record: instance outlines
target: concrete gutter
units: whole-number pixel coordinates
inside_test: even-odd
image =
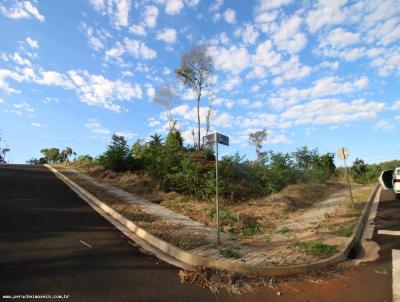
[[[353,234],[347,241],[344,248],[338,253],[329,258],[318,261],[311,264],[306,264],[283,266],[254,265],[243,263],[233,262],[229,260],[213,259],[193,254],[189,251],[183,250],[153,235],[126,218],[58,171],[52,167],[46,164],[45,166],[64,182],[83,199],[97,211],[130,238],[147,250],[149,250],[161,259],[185,269],[194,269],[197,267],[206,267],[237,272],[249,276],[282,276],[298,274],[313,271],[320,270],[328,266],[337,264],[347,259],[350,252],[359,242],[368,218],[369,211],[379,186],[375,187],[353,231]]]

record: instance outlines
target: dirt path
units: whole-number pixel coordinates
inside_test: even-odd
[[[341,201],[348,196],[348,189],[343,189],[333,194],[327,199],[321,202],[315,204],[314,206],[307,210],[299,216],[291,218],[288,218],[285,222],[280,225],[280,228],[287,228],[293,230],[300,231],[312,228],[323,220],[324,220],[326,216],[331,215],[334,211],[340,204]],[[354,191],[354,193],[362,189],[357,187]]]

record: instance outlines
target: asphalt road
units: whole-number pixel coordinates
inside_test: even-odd
[[[144,253],[130,243],[124,235],[98,214],[63,183],[45,168],[37,168],[25,166],[0,166],[0,295],[69,295],[68,301],[230,301],[232,297],[222,294],[216,296],[209,291],[187,283],[181,284],[178,274],[179,270]]]
[[[377,226],[373,239],[380,245],[379,257],[377,261],[367,263],[345,270],[337,277],[333,277],[316,282],[290,281],[275,289],[265,287],[257,289],[254,293],[240,296],[231,296],[223,292],[217,295],[196,285],[181,284],[178,275],[179,270],[143,252],[82,200],[47,169],[24,166],[0,166],[0,295],[28,294],[69,295],[68,301],[318,301],[357,301],[370,302],[392,300],[392,249],[400,249],[400,236],[377,235],[378,230],[400,230],[400,200],[396,200],[390,191],[382,191],[376,222]]]

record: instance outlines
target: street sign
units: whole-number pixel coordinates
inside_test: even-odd
[[[219,212],[219,201],[218,180],[218,144],[222,144],[228,146],[229,146],[229,137],[225,135],[216,132],[211,134],[210,134],[203,137],[203,143],[207,145],[215,144],[215,164],[216,178],[215,182],[216,196],[216,209],[217,231],[217,243],[219,246],[220,242],[220,233]]]
[[[211,133],[213,134],[208,134],[208,135],[203,137],[203,143],[207,145],[210,144],[214,144],[215,142],[215,133]]]
[[[343,159],[341,160],[345,160],[349,157],[350,153],[348,149],[344,147],[342,147],[338,149],[336,155],[337,153],[338,158]]]
[[[225,135],[221,134],[217,132],[216,134],[217,136],[217,141],[219,144],[223,144],[224,145],[229,146],[229,137]]]
[[[214,144],[215,142],[215,137],[217,141],[220,144],[224,145],[229,146],[229,137],[220,133],[216,132],[217,133],[208,134],[208,135],[203,137],[203,143],[207,145],[210,144]]]

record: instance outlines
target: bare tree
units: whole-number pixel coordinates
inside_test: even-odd
[[[207,47],[204,45],[198,45],[193,47],[190,51],[184,54],[181,59],[181,65],[176,71],[177,78],[186,86],[192,89],[196,96],[197,102],[197,124],[198,128],[197,135],[197,150],[200,150],[200,142],[201,138],[200,127],[200,101],[203,91],[208,88],[211,83],[211,76],[214,70],[212,58],[207,54]]]
[[[262,147],[262,146],[267,140],[267,138],[268,134],[266,129],[262,129],[264,130],[259,130],[255,132],[249,134],[249,143],[255,145],[256,149],[256,161],[259,162],[261,161],[262,155],[261,151]]]
[[[205,135],[207,136],[209,132],[210,128],[210,124],[212,112],[212,106],[213,105],[209,104],[206,118],[206,133]]]
[[[171,113],[173,107],[176,101],[177,97],[176,91],[172,84],[166,84],[156,89],[155,94],[153,98],[153,102],[164,107],[165,107],[168,121],[169,132],[173,131],[175,127],[177,121],[173,121]]]

